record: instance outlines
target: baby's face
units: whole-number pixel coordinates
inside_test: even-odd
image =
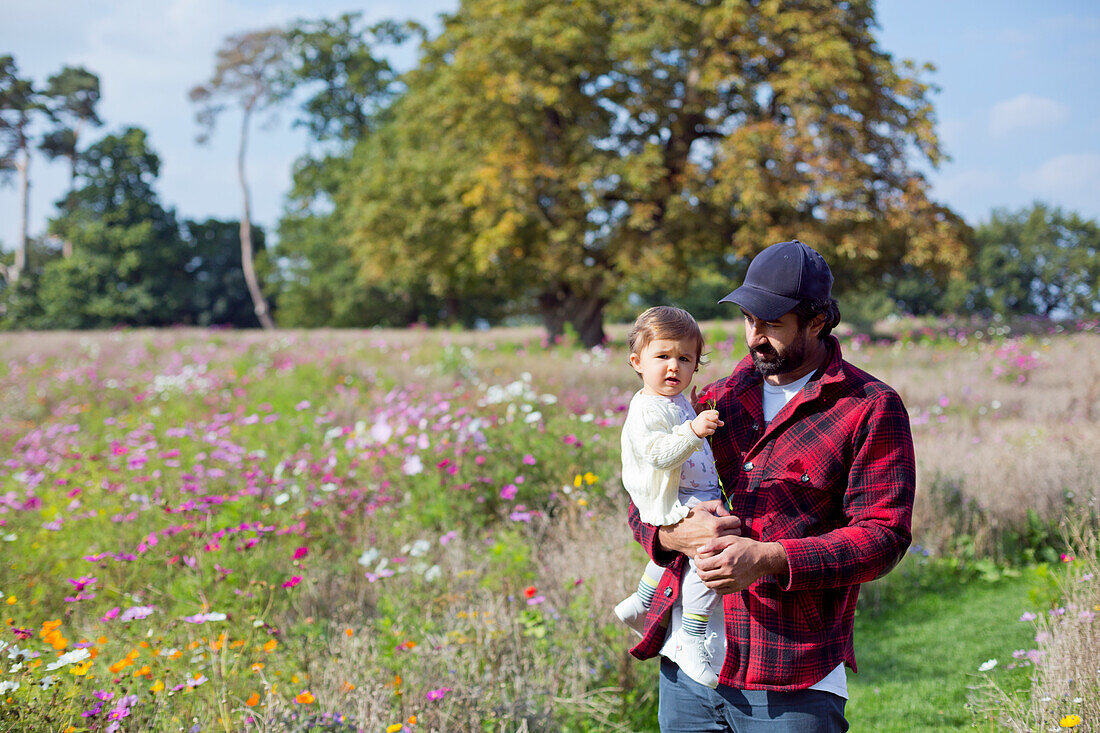
[[[694,339],[675,340],[665,339],[652,340],[640,353],[630,353],[630,364],[641,376],[644,384],[643,393],[668,397],[672,397],[681,393],[689,386],[697,367],[697,354],[698,345]]]

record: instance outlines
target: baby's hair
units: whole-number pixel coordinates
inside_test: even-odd
[[[640,354],[653,340],[682,340],[695,339],[697,343],[696,356],[696,367],[701,364],[705,340],[700,327],[691,314],[680,308],[669,306],[656,306],[648,309],[637,317],[629,334],[628,343],[629,354]]]

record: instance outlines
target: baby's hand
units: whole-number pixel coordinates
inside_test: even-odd
[[[696,418],[690,422],[693,431],[698,437],[702,438],[713,434],[717,428],[723,426],[724,422],[719,419],[718,411],[713,409],[701,411]]]

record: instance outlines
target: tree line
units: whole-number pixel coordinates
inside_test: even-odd
[[[240,115],[237,168],[243,204],[239,222],[183,222],[159,203],[153,188],[159,163],[143,131],[132,127],[83,145],[85,127],[97,125],[98,78],[86,69],[65,69],[41,89],[19,76],[12,57],[0,58],[0,168],[25,184],[31,148],[71,160],[74,181],[42,239],[23,239],[6,269],[3,324],[21,329],[179,323],[334,327],[489,322],[538,317],[552,336],[572,328],[586,345],[603,340],[603,323],[654,302],[675,302],[709,317],[751,257],[768,243],[796,237],[812,243],[833,263],[839,296],[870,311],[997,313],[1081,316],[1098,312],[1097,223],[1043,204],[1016,211],[997,211],[975,230],[933,198],[916,162],[935,166],[942,160],[928,78],[934,69],[895,59],[876,42],[873,2],[696,3],[685,0],[576,0],[464,0],[434,37],[416,23],[367,23],[356,13],[230,35],[216,54],[213,73],[190,92],[200,133],[208,136],[228,110]],[[247,158],[252,123],[269,110],[292,105],[319,147],[295,161],[292,186],[270,250],[251,221]],[[413,68],[400,74],[389,59],[397,48],[415,49]],[[49,121],[49,131],[35,141],[26,132],[35,115]]]

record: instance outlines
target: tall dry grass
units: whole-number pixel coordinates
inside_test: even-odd
[[[1018,650],[1015,662],[1033,668],[1032,687],[1027,695],[1012,694],[989,682],[979,689],[975,704],[984,716],[1002,729],[1024,733],[1072,728],[1087,731],[1100,727],[1100,632],[1100,535],[1093,524],[1076,524],[1070,531],[1069,541],[1074,557],[1059,584],[1060,603],[1035,619],[1036,647],[1030,650]]]

